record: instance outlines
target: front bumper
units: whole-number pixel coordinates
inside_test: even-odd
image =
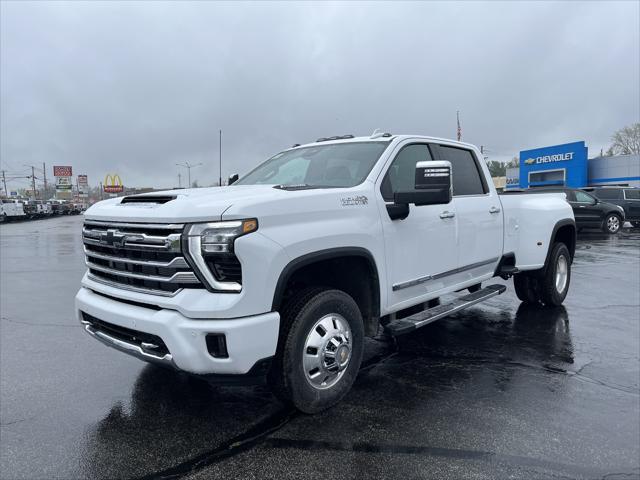
[[[164,309],[153,309],[122,302],[95,293],[89,289],[82,287],[76,296],[76,309],[78,320],[82,322],[87,333],[109,346],[146,361],[168,365],[190,373],[203,374],[242,375],[249,373],[256,364],[275,355],[279,329],[279,314],[274,312],[234,319],[191,319],[174,310]],[[160,337],[168,349],[168,353],[157,355],[145,350],[137,343],[125,341],[98,330],[85,320],[83,313],[113,325]],[[228,358],[215,358],[207,350],[206,335],[211,333],[225,334]]]

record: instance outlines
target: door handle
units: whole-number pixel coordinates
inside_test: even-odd
[[[586,208],[586,206],[584,205],[579,205],[579,208]]]
[[[489,209],[489,213],[494,214],[498,213],[502,210],[499,207],[493,206]]]
[[[441,219],[453,218],[455,217],[455,213],[453,212],[445,211],[441,213],[439,215]]]

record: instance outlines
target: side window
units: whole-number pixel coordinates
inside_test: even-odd
[[[601,189],[597,190],[592,191],[598,198],[603,199],[616,199],[620,198],[620,193],[621,191],[617,189]]]
[[[417,162],[432,160],[427,144],[413,144],[405,147],[399,152],[388,169],[381,186],[381,193],[385,201],[393,201],[394,193],[401,191],[415,191],[415,170]]]
[[[592,197],[586,193],[581,191],[575,191],[576,202],[594,204],[595,202],[594,198]]]
[[[471,151],[459,148],[440,145],[439,150],[443,159],[451,162],[452,166],[453,195],[474,195],[487,193],[488,189],[486,188],[474,156]]]
[[[628,199],[636,200],[640,200],[640,190],[633,190],[629,189],[624,191],[625,198]]]

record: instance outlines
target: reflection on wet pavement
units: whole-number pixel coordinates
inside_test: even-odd
[[[143,364],[86,339],[73,317],[72,299],[83,270],[78,217],[2,226],[2,280],[0,445],[2,478],[298,478],[312,474],[340,478],[558,478],[599,478],[616,473],[622,478],[638,477],[639,452],[640,232],[627,230],[615,237],[593,234],[580,236],[570,293],[564,307],[539,310],[519,304],[508,281],[509,293],[393,341],[381,336],[367,343],[368,360],[351,392],[339,406],[313,417],[290,411],[273,398],[266,387],[218,387],[186,375]],[[27,288],[42,281],[53,287],[40,290],[38,302]]]

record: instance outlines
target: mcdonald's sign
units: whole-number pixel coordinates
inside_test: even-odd
[[[118,174],[107,174],[105,178],[103,186],[104,192],[109,193],[120,193],[124,191],[124,187],[120,178]]]

